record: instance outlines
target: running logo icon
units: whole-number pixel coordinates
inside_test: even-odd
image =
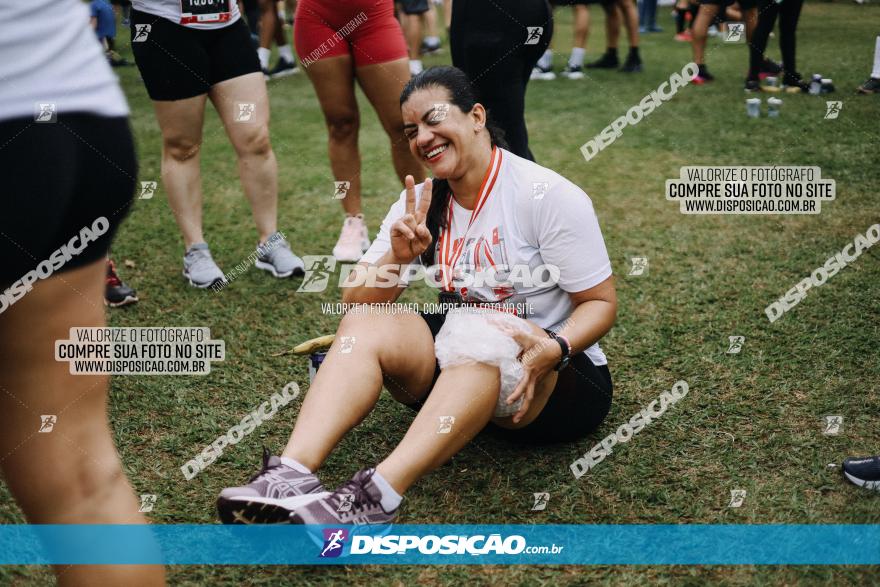
[[[355,494],[342,494],[340,496],[341,500],[339,505],[337,508],[337,513],[342,513],[351,511],[354,501]]]
[[[356,336],[341,336],[340,339],[340,354],[350,354],[356,341]]]
[[[538,200],[543,199],[546,193],[549,188],[549,182],[533,182],[533,199]]]
[[[57,422],[57,415],[41,415],[41,424],[38,433],[50,433],[54,428],[54,426]]]
[[[439,434],[448,434],[452,429],[455,420],[455,416],[440,416],[439,419],[440,423],[437,432]]]
[[[347,529],[323,529],[324,539],[324,544],[322,550],[319,555],[320,558],[336,558],[340,556],[343,550],[345,541],[348,539],[349,534]]]
[[[235,120],[238,122],[250,122],[254,120],[255,108],[255,103],[240,103],[236,102],[236,116]]]
[[[729,336],[729,347],[726,354],[738,354],[741,350],[745,340],[745,336]]]
[[[745,23],[728,23],[728,30],[727,34],[725,38],[725,42],[736,43],[741,42],[744,33],[745,27]]]
[[[143,513],[148,513],[152,511],[157,500],[157,496],[154,494],[141,494],[141,503],[138,512]]]
[[[824,417],[825,423],[823,431],[823,435],[838,435],[842,432],[844,417],[840,415],[829,415]]]
[[[350,187],[350,181],[335,181],[334,183],[335,189],[333,199],[340,200],[345,198]]]
[[[152,199],[154,195],[157,188],[157,181],[141,181],[141,191],[139,199]]]
[[[842,107],[842,101],[826,101],[826,111],[824,119],[837,119],[841,111]]]
[[[335,269],[336,263],[336,259],[331,256],[304,256],[304,262],[306,266],[306,271],[302,282],[297,292],[306,292],[311,293],[322,292],[326,290],[329,280]]]
[[[449,103],[435,103],[433,108],[429,115],[428,122],[441,122],[447,118],[450,107]]]
[[[639,276],[644,275],[648,268],[648,258],[644,257],[633,257],[631,259],[632,265],[628,274],[628,275],[633,276]]]
[[[747,494],[746,490],[738,489],[730,490],[730,501],[727,507],[734,508],[738,508],[742,506],[744,502],[745,498]]]
[[[534,493],[534,502],[531,511],[542,511],[546,509],[549,500],[550,494],[545,492],[539,493]]]
[[[533,45],[537,44],[540,40],[543,33],[543,27],[527,27],[527,38],[524,45]]]
[[[151,31],[151,24],[136,24],[135,27],[135,32],[132,38],[132,42],[143,42],[147,40],[148,36]]]
[[[55,103],[35,103],[35,111],[34,120],[38,123],[55,123],[57,120],[57,109]]]

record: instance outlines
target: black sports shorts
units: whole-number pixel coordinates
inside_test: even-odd
[[[568,6],[581,5],[604,4],[613,4],[616,0],[550,0],[550,4],[554,6]]]
[[[55,122],[37,123],[33,117],[13,119],[0,122],[0,175],[3,179],[3,196],[0,207],[0,290],[4,290],[46,261],[38,277],[45,278],[50,264],[54,266],[52,274],[86,265],[106,256],[116,230],[128,212],[133,196],[137,173],[137,161],[127,117],[104,117],[84,113],[58,114]],[[95,239],[87,244],[80,240],[84,228],[93,228]],[[65,250],[50,259],[62,246]]]
[[[734,0],[699,0],[699,4],[716,5],[725,8],[733,4]],[[736,0],[742,10],[747,10],[757,7],[757,0]],[[723,17],[725,13],[721,12],[721,17]]]
[[[411,15],[423,14],[429,10],[428,0],[399,0],[399,4],[400,4],[404,14]]]
[[[226,80],[261,71],[261,67],[246,24],[241,18],[231,25],[222,28],[201,30],[187,27],[148,13],[131,10],[132,51],[150,98],[155,101],[173,101],[206,94],[213,85]]]
[[[530,424],[518,429],[504,429],[490,422],[485,431],[513,442],[528,444],[541,444],[559,442],[568,442],[582,438],[597,429],[610,411],[612,401],[613,387],[610,372],[607,365],[595,366],[583,352],[572,356],[569,366],[560,372],[554,390],[542,411]],[[434,339],[445,322],[445,313],[421,313],[429,328]],[[418,411],[427,397],[410,406]],[[440,367],[435,365],[434,383],[440,374]]]

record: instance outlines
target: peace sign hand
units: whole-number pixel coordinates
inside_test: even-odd
[[[419,202],[416,208],[416,199],[414,178],[408,174],[405,179],[406,198],[405,203],[405,214],[391,225],[390,234],[392,253],[402,264],[411,262],[428,249],[432,242],[432,237],[426,225],[426,218],[432,198],[432,182],[430,178],[425,181]]]

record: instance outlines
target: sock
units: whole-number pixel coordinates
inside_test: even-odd
[[[440,43],[440,38],[436,36],[426,36],[424,40],[428,45],[439,45]]]
[[[376,469],[372,477],[372,481],[379,489],[381,493],[381,498],[380,500],[382,508],[387,512],[391,512],[398,508],[402,500],[402,495],[401,497]]]
[[[628,59],[633,60],[639,61],[640,60],[639,53],[639,48],[637,47],[630,47],[629,52]]]
[[[305,474],[312,474],[312,471],[298,461],[292,458],[282,456],[280,459],[283,464]]]
[[[289,63],[295,63],[294,58],[291,46],[288,44],[278,47],[279,56],[284,60]]]
[[[538,66],[543,69],[550,69],[552,65],[553,51],[547,48],[538,62]]]
[[[269,63],[269,59],[271,54],[271,50],[267,48],[259,47],[257,51],[260,63],[262,69],[268,69]]]
[[[423,71],[423,66],[421,60],[409,60],[409,66],[411,75],[417,75]]]
[[[570,58],[568,63],[570,67],[581,67],[584,61],[585,49],[580,47],[573,47]]]
[[[875,44],[875,48],[873,70],[872,69],[871,77],[876,79],[880,78],[880,36],[877,36]]]

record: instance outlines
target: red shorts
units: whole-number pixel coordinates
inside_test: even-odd
[[[351,54],[357,67],[383,63],[404,58],[408,55],[407,46],[400,26],[394,15],[393,0],[299,0],[296,11],[294,30],[294,36],[297,55],[305,67],[321,59]]]

